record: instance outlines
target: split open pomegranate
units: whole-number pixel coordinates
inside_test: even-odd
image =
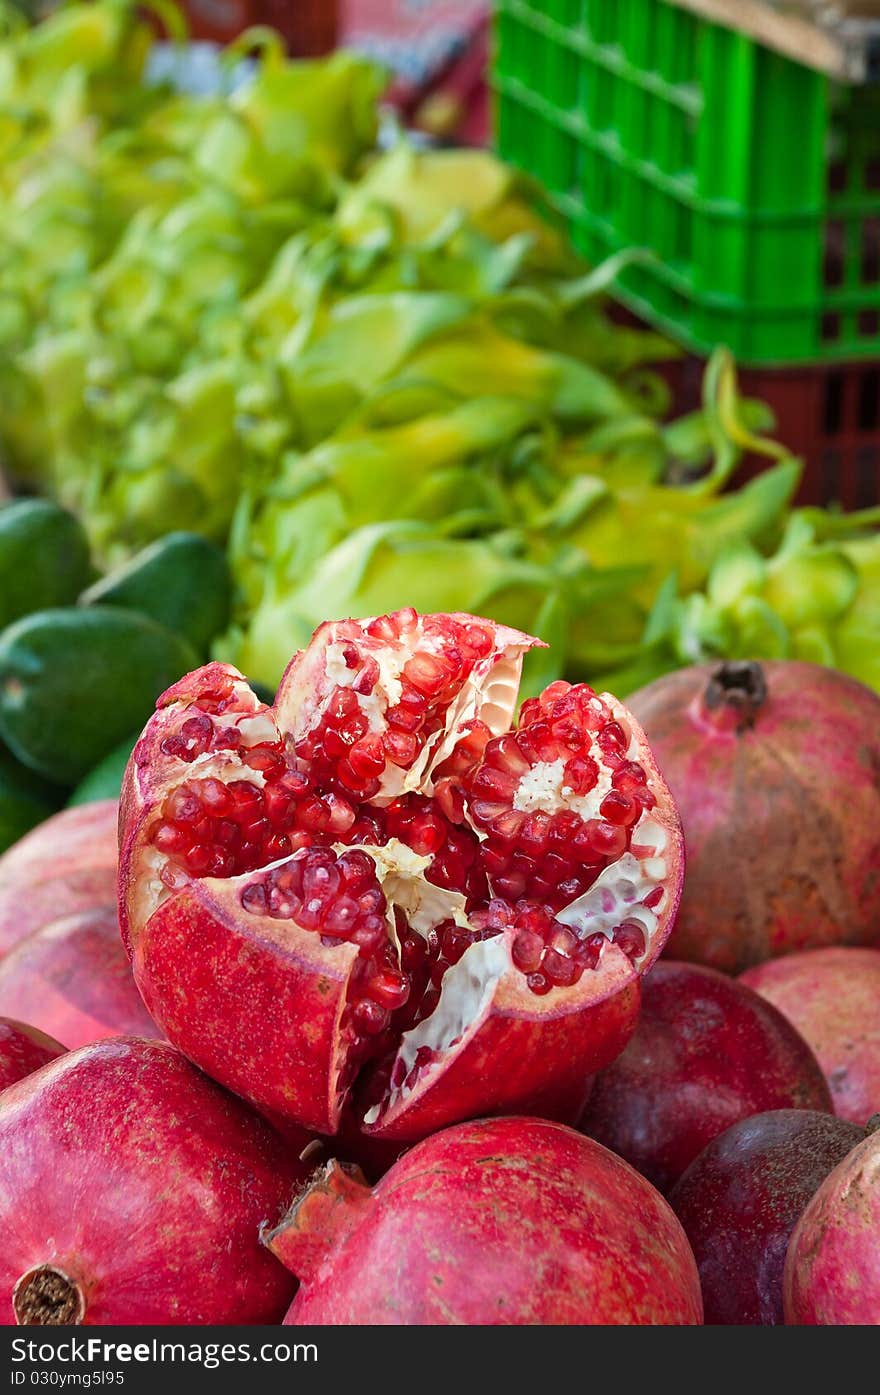
[[[272,708],[260,702],[234,668],[214,663],[184,678],[163,696],[132,756],[124,783],[120,829],[120,920],[143,998],[166,1035],[206,1072],[271,1114],[325,1134],[335,1134],[346,1106],[372,1136],[410,1141],[461,1118],[517,1110],[573,1120],[582,1104],[590,1075],[620,1053],[636,1023],[639,975],[660,955],[677,907],[683,870],[679,817],[640,728],[612,696],[560,682],[523,705],[517,730],[512,730],[523,654],[540,641],[489,621],[462,614],[423,616],[408,610],[375,619],[325,623],[288,668]]]

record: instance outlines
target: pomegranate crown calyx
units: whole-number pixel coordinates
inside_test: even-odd
[[[362,1172],[355,1166],[332,1159],[315,1171],[304,1189],[294,1200],[288,1212],[276,1226],[262,1225],[260,1235],[261,1242],[301,1281],[306,1282],[313,1277],[327,1258],[345,1242],[358,1225],[365,1210],[373,1204],[373,1193]]]
[[[733,661],[723,663],[711,673],[702,698],[702,717],[711,725],[718,729],[739,732],[752,728],[768,696],[767,680],[761,664],[753,661]]]

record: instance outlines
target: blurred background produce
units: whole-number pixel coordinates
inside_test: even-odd
[[[849,513],[799,503],[805,464],[774,438],[771,410],[739,390],[733,357],[720,347],[702,371],[701,404],[682,411],[683,348],[617,312],[608,294],[659,274],[658,250],[624,246],[592,268],[573,249],[562,221],[566,200],[478,147],[426,148],[380,117],[383,90],[409,119],[462,61],[475,62],[487,30],[485,5],[343,6],[324,35],[251,29],[223,51],[181,48],[187,20],[173,4],[99,0],[65,5],[34,29],[6,2],[0,61],[0,453],[19,500],[0,513],[0,836],[7,841],[70,796],[111,795],[129,743],[166,680],[211,653],[273,690],[286,660],[324,617],[417,608],[475,610],[545,636],[551,649],[528,660],[531,691],[561,673],[626,693],[681,665],[719,658],[793,658],[833,665],[880,689],[880,506]],[[495,73],[503,116],[538,77],[523,51],[515,96],[507,80],[511,28],[535,33],[536,52],[563,53],[570,36],[555,8],[540,25],[527,5],[499,6]],[[309,63],[287,56],[331,43],[331,28],[357,46]],[[211,54],[198,83],[186,82],[188,54]],[[877,130],[862,129],[856,153],[866,171]],[[252,4],[231,25],[266,21],[270,6]],[[522,156],[507,119],[501,145]],[[537,147],[531,166],[547,178],[545,152]],[[206,9],[189,15],[203,38]],[[671,0],[651,0],[661,20]]]

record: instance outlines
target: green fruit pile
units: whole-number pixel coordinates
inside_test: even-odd
[[[98,580],[94,580],[85,531],[75,517],[49,501],[17,500],[0,511],[0,851],[70,798],[74,802],[117,796],[126,759],[159,693],[205,659],[215,636],[228,624],[232,585],[223,551],[197,534],[172,533]]]

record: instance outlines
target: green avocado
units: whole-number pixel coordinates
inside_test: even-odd
[[[31,829],[57,811],[63,802],[65,792],[21,765],[4,746],[0,743],[0,854]]]
[[[78,519],[54,503],[37,499],[22,499],[0,506],[0,630],[22,616],[44,608],[73,603],[90,578],[89,548],[85,533]]]
[[[144,725],[159,694],[182,675],[198,666],[198,655],[188,642],[139,612],[98,605],[45,610],[19,620],[0,634],[0,736],[23,764],[60,784],[75,785],[131,732]]]
[[[228,625],[230,617],[232,582],[226,556],[220,548],[197,534],[177,532],[168,534],[92,585],[80,597],[80,604],[89,606],[99,604],[139,611],[189,640],[201,658],[206,656],[212,639]]]
[[[140,735],[139,732],[128,737],[99,762],[74,789],[67,802],[68,807],[109,799],[119,799],[122,781],[131,753]]]

